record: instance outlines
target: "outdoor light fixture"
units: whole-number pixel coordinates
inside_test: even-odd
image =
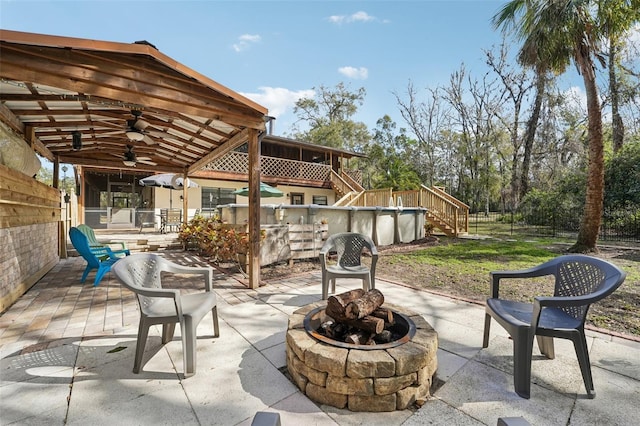
[[[144,139],[144,135],[138,130],[134,128],[130,128],[126,131],[126,135],[129,140],[138,142],[143,140]]]
[[[82,139],[81,141],[82,134],[78,131],[74,131],[72,134],[72,147],[74,151],[79,151],[82,147]]]

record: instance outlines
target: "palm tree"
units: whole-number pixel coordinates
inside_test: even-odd
[[[640,18],[640,1],[636,0],[630,1],[633,5],[635,1],[635,7],[629,8],[629,0],[606,0],[607,7],[599,10],[600,14],[599,19],[601,23],[608,41],[609,92],[611,106],[612,130],[612,139],[614,152],[618,152],[622,147],[624,142],[624,123],[620,113],[620,106],[622,96],[620,92],[620,87],[622,83],[621,78],[624,74],[620,63],[619,54],[623,49],[627,32]]]
[[[572,60],[583,79],[587,101],[589,152],[589,160],[585,206],[576,243],[568,250],[574,252],[588,252],[597,250],[596,246],[603,208],[604,180],[604,148],[602,126],[602,114],[596,78],[596,62],[604,65],[600,51],[604,29],[600,27],[598,20],[600,8],[607,8],[607,0],[511,0],[493,18],[493,22],[496,27],[502,27],[505,32],[513,30],[518,38],[523,41],[518,59],[524,65],[534,66],[539,73],[540,69],[563,73]],[[629,0],[627,6],[632,9],[638,0]]]

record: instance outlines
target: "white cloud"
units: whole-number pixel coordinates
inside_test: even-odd
[[[375,21],[376,19],[375,17],[370,15],[366,12],[362,11],[357,12],[350,15],[333,15],[327,18],[329,22],[337,24],[357,22],[366,22]]]
[[[338,72],[349,78],[354,79],[360,79],[364,80],[368,78],[368,69],[364,67],[357,68],[349,66],[338,68]]]
[[[233,44],[232,47],[236,52],[240,52],[249,48],[253,44],[257,43],[261,41],[261,36],[259,35],[244,34],[238,37],[238,42]]]
[[[355,13],[349,17],[349,20],[353,22],[357,21],[366,22],[375,20],[375,17],[372,16],[363,11],[360,11]]]
[[[258,87],[259,93],[242,93],[242,95],[250,99],[267,108],[269,115],[277,118],[285,114],[291,110],[299,99],[304,98],[313,98],[315,94],[314,90],[310,89],[305,90],[293,91],[285,88],[263,87]]]

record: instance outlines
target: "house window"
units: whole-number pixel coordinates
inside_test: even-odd
[[[328,205],[328,203],[327,196],[319,195],[314,195],[312,201],[313,204],[322,205]]]
[[[304,203],[304,193],[290,193],[290,204],[293,205],[303,205]]]
[[[202,204],[201,202],[203,212],[211,212],[219,205],[231,204],[236,202],[236,196],[237,195],[233,194],[234,189],[224,188],[202,187],[201,196],[202,194]]]

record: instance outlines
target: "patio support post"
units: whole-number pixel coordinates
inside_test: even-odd
[[[249,288],[254,289],[259,288],[260,276],[260,176],[261,172],[260,165],[260,141],[257,129],[249,129],[248,136],[249,173],[248,180],[249,193],[248,202],[248,221],[249,243],[248,264]]]
[[[77,210],[76,214],[77,218],[77,224],[86,223],[85,213],[86,199],[86,192],[84,187],[85,177],[85,172],[83,166],[74,166],[74,172],[76,176],[77,188],[78,189],[76,194],[77,198]]]
[[[60,165],[58,156],[56,156],[53,165],[53,179],[52,186],[57,189],[61,188],[60,187],[59,182],[59,165]]]
[[[188,181],[189,183],[186,170],[182,175],[183,181],[183,186],[182,191],[183,189],[182,199],[183,203],[182,208],[183,213],[182,214],[182,223],[186,225],[188,221],[188,186],[189,188]]]

